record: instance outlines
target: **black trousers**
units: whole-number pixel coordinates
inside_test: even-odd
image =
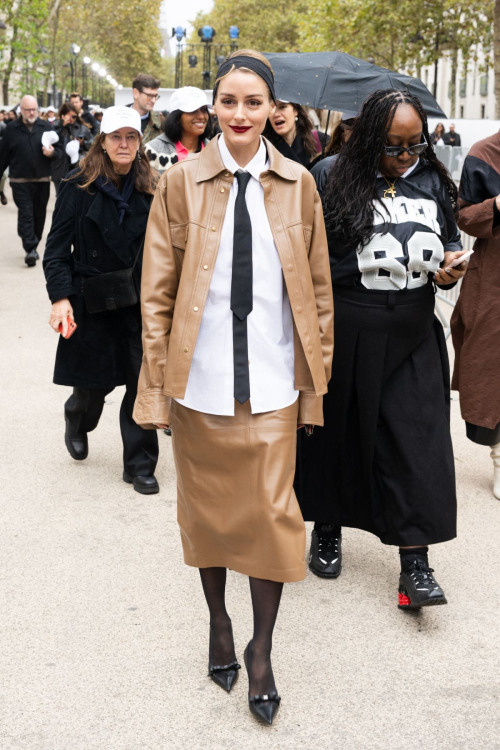
[[[25,253],[37,248],[42,237],[46,216],[46,211],[50,193],[50,182],[37,182],[17,183],[11,182],[11,187],[15,203],[18,209],[18,234],[22,241]]]
[[[132,417],[142,359],[141,331],[130,331],[128,341],[126,383],[126,391],[120,408],[120,424],[123,446],[124,471],[133,476],[153,476],[157,464],[159,451],[157,434],[155,430],[145,430],[135,423]],[[103,410],[105,398],[113,389],[90,389],[75,387],[72,394],[65,405],[65,414],[68,421],[71,433],[87,433],[93,431],[97,426]]]

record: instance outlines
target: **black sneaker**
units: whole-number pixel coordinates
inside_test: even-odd
[[[399,587],[399,595],[398,608],[405,610],[413,610],[428,606],[448,604],[443,591],[435,579],[432,574],[434,570],[428,567],[423,560],[416,558],[413,565],[410,566],[407,571],[400,574]]]
[[[25,262],[28,267],[32,267],[36,265],[36,261],[39,260],[39,256],[36,250],[36,248],[25,254]]]
[[[337,527],[329,525],[323,525],[319,531],[313,529],[311,537],[311,543],[309,559],[309,568],[315,575],[325,578],[336,578],[340,575],[342,567],[342,551],[341,544],[342,536]]]

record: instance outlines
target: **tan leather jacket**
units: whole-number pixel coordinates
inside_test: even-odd
[[[193,354],[215,263],[233,174],[224,168],[216,138],[204,150],[173,166],[162,176],[153,201],[147,228],[142,275],[143,360],[134,412],[134,420],[148,430],[169,421],[170,397],[184,398]],[[299,391],[299,423],[323,424],[322,396],[327,390],[333,353],[333,303],[329,260],[322,208],[313,178],[302,166],[283,157],[267,140],[270,168],[261,175],[266,210],[284,274],[294,320],[295,360],[295,386]]]

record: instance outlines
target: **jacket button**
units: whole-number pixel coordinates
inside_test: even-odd
[[[223,189],[222,187],[220,190],[221,193],[224,193],[225,191],[224,187]]]
[[[227,178],[228,176],[229,178],[229,174],[227,171],[224,176]]]
[[[98,252],[94,250],[92,253],[92,257],[96,257],[98,256]]]
[[[289,271],[293,271],[293,265],[289,264],[291,265],[288,265],[288,269]]]
[[[208,265],[205,265],[203,266],[204,270],[208,270]]]
[[[215,232],[216,232],[216,227],[212,227],[212,231]]]
[[[298,306],[300,307],[297,307],[297,312],[300,313],[302,312],[302,307]]]
[[[186,353],[189,351],[188,347],[185,347],[183,351]]]
[[[312,353],[313,349],[310,345],[308,348],[308,352]]]
[[[195,312],[198,312],[199,308],[195,306],[193,309]]]

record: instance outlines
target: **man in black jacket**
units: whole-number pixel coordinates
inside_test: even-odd
[[[84,110],[84,101],[80,93],[76,92],[72,92],[69,97],[69,101],[75,108],[78,114],[79,119],[85,128],[84,122],[87,124],[93,137],[99,134],[99,124],[95,117],[88,111]]]
[[[38,117],[38,106],[35,98],[31,96],[24,96],[21,101],[21,116],[7,127],[0,142],[0,176],[9,166],[9,178],[14,200],[18,209],[18,232],[26,254],[25,259],[27,266],[35,266],[38,259],[37,247],[42,236],[50,190],[51,161],[62,157],[60,142],[46,147],[42,145],[42,136],[44,132],[54,130],[53,125]]]
[[[445,145],[457,147],[461,147],[461,138],[459,134],[455,130],[455,125],[451,122],[449,131],[443,135],[443,141]]]

